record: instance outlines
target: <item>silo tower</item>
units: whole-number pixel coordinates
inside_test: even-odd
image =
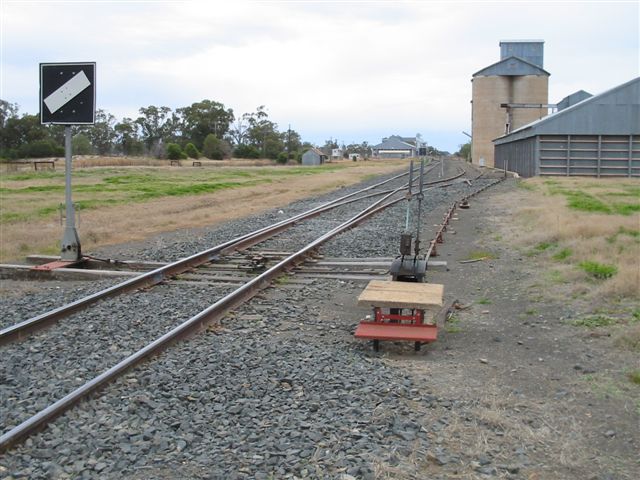
[[[543,67],[544,40],[511,40],[500,42],[501,60],[473,74],[472,83],[472,163],[492,167],[494,163],[494,148],[492,140],[513,130],[545,116],[548,112],[548,79],[550,75]]]

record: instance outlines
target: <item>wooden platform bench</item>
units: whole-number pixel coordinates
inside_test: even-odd
[[[415,350],[419,351],[422,344],[436,341],[438,327],[433,318],[427,319],[427,315],[436,313],[443,305],[444,286],[440,284],[402,282],[392,281],[372,280],[358,298],[358,305],[373,308],[373,320],[366,319],[360,322],[355,333],[356,338],[373,340],[373,349],[378,352],[380,340],[395,341],[413,341]]]
[[[51,160],[35,160],[31,163],[33,163],[34,170],[39,170],[39,166],[41,167],[45,165],[50,165],[51,169],[55,170],[55,161]]]
[[[200,167],[202,166],[202,162],[200,161],[193,161],[192,164],[193,167]]]
[[[170,166],[181,166],[181,164],[179,160],[170,160]]]

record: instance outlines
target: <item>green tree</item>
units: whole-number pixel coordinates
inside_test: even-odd
[[[101,108],[96,111],[95,121],[93,125],[82,125],[73,127],[73,131],[74,135],[81,133],[88,138],[95,152],[100,155],[107,155],[113,152],[117,135],[114,128],[116,121],[115,117]]]
[[[201,154],[193,143],[188,143],[185,148],[185,152],[187,156],[191,158],[197,159],[199,158]]]
[[[199,148],[203,147],[204,141],[208,134],[212,133],[221,140],[227,133],[230,125],[234,119],[233,109],[228,109],[221,103],[205,99],[200,102],[194,103],[191,106],[177,109],[177,113],[180,121],[181,134],[184,139],[193,143]]]
[[[116,135],[114,128],[116,121],[115,117],[111,114],[99,108],[96,112],[95,124],[89,129],[89,139],[96,152],[101,155],[106,155],[112,152]]]
[[[65,152],[63,147],[50,139],[39,139],[22,145],[18,150],[19,157],[26,158],[40,158],[49,157],[64,156]]]
[[[260,150],[252,145],[238,145],[234,151],[234,156],[237,158],[245,158],[249,159],[260,158]]]
[[[173,133],[175,126],[171,113],[170,107],[157,107],[152,105],[147,107],[143,107],[139,109],[141,116],[135,120],[141,131],[141,137],[148,152],[157,154],[157,151],[163,139],[167,139]]]
[[[210,133],[205,137],[202,152],[205,157],[211,159],[222,160],[225,155],[223,144],[221,140],[213,134]]]
[[[89,139],[86,135],[82,133],[78,133],[72,137],[72,151],[74,155],[88,155],[94,152],[91,143]]]
[[[461,147],[457,153],[457,155],[469,161],[470,161],[471,155],[471,142],[466,142],[468,143],[462,144],[458,147]]]
[[[289,128],[287,131],[282,133],[282,139],[287,155],[287,159],[296,159],[296,153],[300,151],[302,147],[302,142],[300,134],[294,130]]]
[[[16,118],[18,115],[18,111],[19,109],[18,104],[13,103],[0,99],[0,128],[4,128],[9,118]]]
[[[285,147],[282,134],[279,133],[277,124],[268,119],[268,114],[264,106],[259,106],[255,112],[244,116],[248,126],[245,133],[245,139],[247,144],[256,148],[260,151],[262,157],[274,159],[277,159],[279,153],[283,151]]]
[[[130,118],[125,117],[122,121],[118,123],[114,126],[115,138],[115,147],[118,152],[124,155],[138,155],[143,154],[144,146],[139,137],[138,133],[139,125]]]
[[[177,160],[182,159],[184,154],[183,153],[181,148],[179,144],[173,143],[168,143],[166,146],[167,157],[172,160]]]
[[[40,140],[47,141],[44,143],[40,143],[34,148],[34,152],[40,156],[46,156],[57,155],[54,151],[53,147],[58,146],[62,146],[64,129],[59,125],[42,125],[38,115],[33,115],[25,114],[21,116],[17,116],[17,106],[9,104],[7,104],[0,108],[4,108],[4,124],[0,129],[0,156],[7,158],[22,158],[31,156],[29,145]],[[51,142],[53,150],[46,152],[48,147],[43,146]]]

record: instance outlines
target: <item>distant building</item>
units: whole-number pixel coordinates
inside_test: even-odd
[[[405,138],[395,135],[391,136],[383,139],[381,143],[373,147],[373,153],[374,157],[383,158],[404,158],[415,157],[417,153],[415,139]]]
[[[524,177],[539,175],[610,177],[614,176],[640,177],[640,76],[630,81],[595,96],[589,96],[578,102],[561,109],[555,113],[521,127],[495,140],[495,167],[517,172]],[[574,94],[566,98],[570,102]],[[580,96],[590,95],[584,91]]]
[[[331,159],[334,160],[338,160],[342,158],[343,154],[342,149],[338,148],[333,148],[331,151]]]
[[[353,161],[356,161],[360,159],[361,157],[360,153],[349,153],[349,159]]]
[[[324,163],[329,158],[322,151],[316,148],[311,149],[306,151],[302,156],[302,165],[320,165]]]
[[[483,166],[494,166],[494,149],[492,140],[548,114],[548,82],[549,72],[543,69],[543,54],[544,42],[539,40],[500,41],[501,60],[473,74],[472,83],[472,163]]]

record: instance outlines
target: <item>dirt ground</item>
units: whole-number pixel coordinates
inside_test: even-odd
[[[424,425],[439,425],[439,434],[431,437],[434,448],[426,455],[416,455],[413,465],[378,465],[381,478],[466,478],[585,479],[640,479],[640,386],[630,381],[626,374],[640,366],[639,353],[621,349],[616,341],[622,331],[613,326],[591,329],[572,325],[571,320],[595,310],[630,311],[634,304],[597,302],[571,297],[561,288],[545,281],[545,267],[537,257],[529,257],[509,242],[508,233],[518,212],[521,193],[510,180],[472,199],[470,210],[458,210],[458,219],[453,221],[437,258],[448,262],[449,270],[428,272],[428,282],[445,284],[445,300],[448,305],[455,300],[467,308],[457,311],[436,342],[416,354],[409,344],[381,342],[381,352],[390,366],[412,373],[418,386],[440,400],[435,407],[417,404],[413,407],[424,411]],[[459,263],[478,250],[491,252],[493,258],[471,263]],[[368,312],[354,306],[341,314],[361,318]],[[354,298],[346,297],[333,301],[346,306],[354,305]]]

